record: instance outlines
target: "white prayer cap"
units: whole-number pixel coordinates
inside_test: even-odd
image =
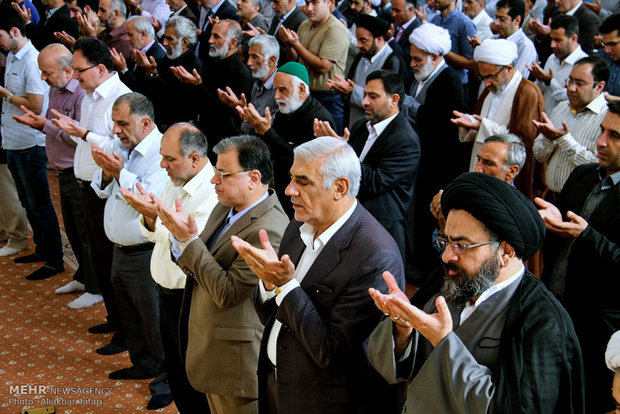
[[[376,7],[380,6],[381,2],[381,0],[370,0],[371,4],[375,7]]]
[[[428,53],[438,55],[445,55],[451,51],[451,38],[449,32],[445,29],[431,23],[424,23],[413,31],[409,37],[409,42],[418,48]]]
[[[477,62],[482,62],[494,65],[504,66],[513,64],[517,57],[517,47],[515,43],[504,39],[488,39],[474,49],[474,60]]]
[[[620,370],[620,331],[616,331],[612,336],[608,344],[605,355],[605,358],[608,368],[613,371],[617,371]]]

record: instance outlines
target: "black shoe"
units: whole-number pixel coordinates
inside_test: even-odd
[[[44,262],[45,260],[44,258],[40,256],[35,253],[32,253],[32,254],[15,258],[16,259],[13,259],[14,263],[21,263],[19,264],[27,263]]]
[[[113,325],[108,322],[107,322],[88,328],[88,332],[95,334],[102,334],[107,333],[116,332],[117,330]]]
[[[108,343],[108,344],[100,348],[96,349],[96,353],[100,354],[101,355],[112,355],[120,353],[125,351],[128,349],[124,346],[120,346],[116,344],[110,343]]]
[[[58,268],[47,265],[45,265],[26,276],[26,279],[31,281],[36,280],[41,280],[49,278],[57,274],[61,273],[65,270],[64,266],[58,267]]]
[[[151,400],[148,402],[147,406],[147,410],[154,410],[162,408],[172,403],[173,399],[172,395],[169,392],[168,394],[164,394],[156,395],[152,396]]]
[[[133,379],[137,380],[153,378],[156,375],[152,374],[134,374],[129,370],[134,367],[124,368],[112,372],[108,375],[110,379],[117,380],[122,380]]]

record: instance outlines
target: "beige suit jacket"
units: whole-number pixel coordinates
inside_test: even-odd
[[[233,234],[260,249],[259,229],[267,230],[272,245],[277,252],[283,234],[289,222],[274,192],[270,190],[270,196],[246,213],[225,232],[209,251],[206,246],[207,241],[225,220],[230,208],[219,203],[214,209],[199,239],[191,243],[179,258],[178,265],[193,282],[189,315],[188,340],[186,362],[187,375],[192,386],[201,392],[235,397],[258,398],[257,369],[259,349],[263,328],[253,307],[253,295],[259,280],[233,248],[230,238]]]

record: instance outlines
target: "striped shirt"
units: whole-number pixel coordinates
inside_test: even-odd
[[[554,141],[549,140],[541,134],[536,138],[533,147],[533,152],[537,161],[542,163],[548,161],[546,172],[546,184],[549,189],[555,192],[559,192],[570,174],[576,166],[588,163],[598,162],[596,146],[596,142],[600,132],[600,125],[607,111],[607,103],[602,93],[596,98],[591,101],[584,110],[576,114],[572,112],[568,101],[560,102],[553,111],[550,117],[551,121],[556,128],[562,128],[562,121],[566,122],[570,132]]]

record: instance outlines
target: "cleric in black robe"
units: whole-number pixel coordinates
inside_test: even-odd
[[[454,180],[442,194],[442,210],[447,219],[444,236],[439,238],[445,273],[443,279],[416,294],[410,303],[387,272],[384,276],[390,287],[390,295],[383,295],[371,289],[376,305],[387,316],[369,338],[369,355],[371,363],[389,383],[408,381],[406,412],[421,413],[584,413],[582,355],[571,321],[565,310],[540,281],[524,269],[523,259],[539,250],[544,237],[545,227],[534,206],[515,188],[494,177],[479,173],[466,173]]]

